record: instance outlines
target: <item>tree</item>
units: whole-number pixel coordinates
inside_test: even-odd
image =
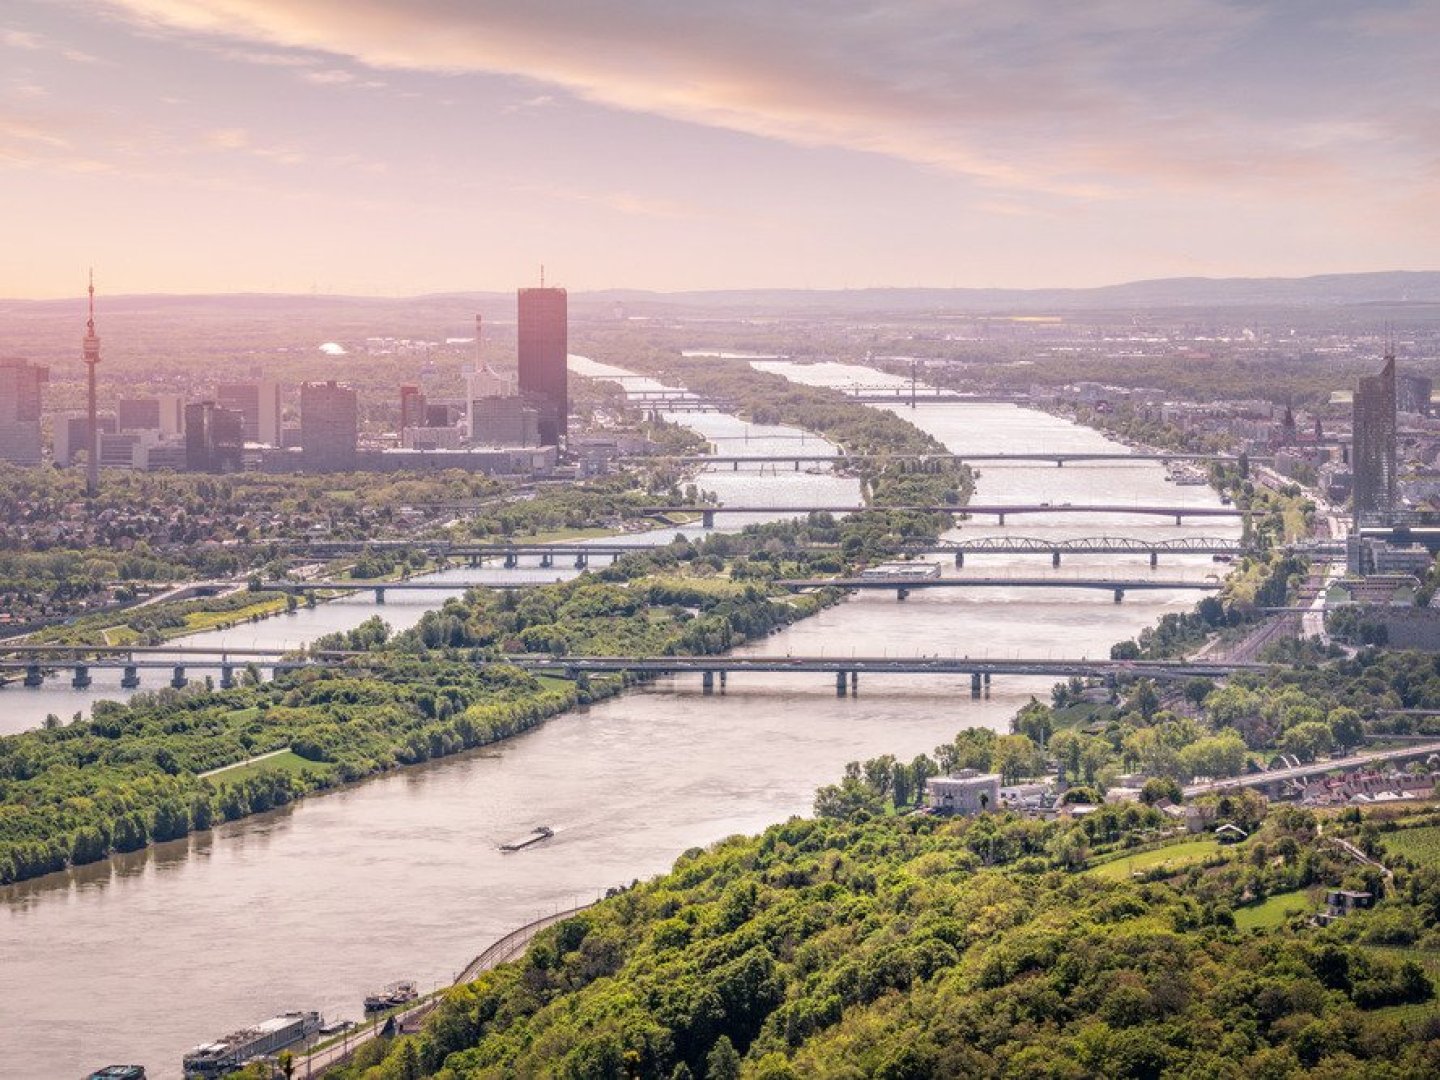
[[[1022,735],[1009,735],[996,740],[991,765],[1001,776],[1003,781],[1012,783],[1023,777],[1034,775],[1044,770],[1044,757],[1034,742]]]
[[[1140,713],[1143,718],[1149,722],[1160,709],[1160,700],[1152,681],[1148,679],[1141,679],[1137,683],[1128,703],[1128,707]]]
[[[728,1036],[722,1034],[715,1042],[706,1058],[706,1080],[739,1080],[740,1074],[741,1059]]]
[[[1365,734],[1364,724],[1359,714],[1354,708],[1340,707],[1330,711],[1328,721],[1333,739],[1336,745],[1347,751],[1363,742]]]
[[[1012,731],[1025,736],[1044,749],[1054,728],[1054,718],[1052,709],[1032,697],[1028,703],[1020,709],[1012,721]]]

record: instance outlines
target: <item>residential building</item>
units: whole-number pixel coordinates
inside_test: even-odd
[[[518,292],[518,380],[520,392],[539,410],[539,435],[542,445],[559,445],[567,434],[568,411],[567,362],[568,336],[567,293],[563,288],[522,288]]]
[[[926,804],[932,811],[959,814],[975,814],[999,808],[1001,778],[999,774],[983,774],[973,769],[964,769],[952,776],[928,778],[926,782]]]
[[[0,359],[0,460],[22,465],[38,465],[42,462],[41,417],[42,386],[48,381],[48,368],[17,358]]]
[[[358,408],[356,391],[352,387],[332,381],[308,382],[301,385],[301,443],[305,470],[314,472],[343,471],[354,467],[358,440]]]

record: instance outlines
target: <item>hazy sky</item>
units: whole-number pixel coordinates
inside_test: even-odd
[[[0,7],[0,297],[76,295],[90,263],[108,292],[311,291],[387,294],[506,288],[532,281],[542,260],[552,281],[574,288],[640,288],[1087,285],[1170,275],[1285,275],[1440,266],[1440,0],[910,0],[6,0]]]

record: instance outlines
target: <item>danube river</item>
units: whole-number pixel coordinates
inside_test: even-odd
[[[1049,679],[996,680],[990,699],[971,700],[966,679],[862,678],[857,697],[837,698],[830,675],[736,675],[723,694],[702,695],[697,677],[671,679],[562,717],[505,744],[400,772],[148,851],[0,890],[0,967],[8,992],[0,1037],[0,1077],[65,1077],[110,1062],[143,1062],[155,1078],[175,1077],[185,1048],[290,1008],[358,1018],[364,992],[395,979],[415,979],[425,990],[451,979],[470,957],[514,925],[667,868],[683,850],[809,811],[814,788],[838,778],[846,762],[889,752],[908,759],[973,724],[1001,728],[1030,694],[1048,694]],[[1196,593],[1135,592],[1117,606],[1107,593],[1060,589],[919,591],[902,604],[887,594],[865,594],[747,648],[761,653],[822,653],[1103,656],[1112,642],[1194,602]],[[986,467],[976,500],[1216,505],[1209,489],[1175,487],[1157,463]],[[1040,413],[998,405],[931,405],[904,414],[956,450],[1115,450],[1096,433]],[[700,484],[727,504],[854,503],[857,483],[842,476],[753,469],[705,474]],[[1117,536],[1238,535],[1233,521],[1177,529],[1163,518],[1042,515],[1014,519],[1006,529],[967,521],[956,535]],[[1079,557],[1052,572],[1048,558],[994,556],[969,560],[965,572],[1149,575],[1145,558]],[[293,643],[302,618],[340,618],[343,602],[235,632],[235,644]],[[882,381],[872,372],[830,365],[786,367],[785,373],[810,382]],[[749,427],[730,417],[684,415],[731,453]],[[555,827],[555,838],[526,851],[502,855],[496,844],[541,824]],[[399,626],[419,617],[396,599],[378,610],[357,599],[347,624],[379,611]],[[1194,556],[1161,562],[1157,575],[1205,577],[1215,567]],[[794,431],[750,429],[753,449],[795,449]],[[485,579],[540,571],[493,569]]]

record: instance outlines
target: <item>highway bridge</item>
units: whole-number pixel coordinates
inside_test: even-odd
[[[1134,555],[1148,558],[1154,567],[1160,555],[1201,555],[1241,557],[1251,549],[1242,541],[1220,537],[1191,537],[1156,539],[1099,536],[1061,539],[1014,536],[995,536],[901,544],[891,550],[897,556],[934,554],[952,556],[957,566],[963,566],[967,556],[990,554],[1026,554],[1048,556],[1057,567],[1063,555]],[[416,550],[434,556],[468,560],[474,566],[491,559],[502,560],[506,567],[518,566],[522,558],[538,559],[541,567],[554,566],[557,559],[571,559],[581,569],[596,557],[618,558],[627,554],[657,551],[674,541],[670,538],[644,543],[616,541],[535,543],[531,542],[476,543],[426,540],[354,541],[297,541],[297,545],[318,558],[360,553],[365,550]],[[800,545],[785,549],[813,553],[838,553],[838,545]],[[1313,545],[1295,547],[1306,554],[1320,551]]]
[[[855,689],[860,675],[949,675],[970,677],[972,691],[978,693],[995,676],[1041,676],[1115,679],[1137,677],[1170,680],[1198,677],[1223,678],[1240,671],[1265,671],[1269,664],[1216,661],[1128,661],[1052,658],[800,656],[723,655],[699,657],[651,656],[558,656],[539,654],[504,654],[479,662],[511,664],[528,671],[560,673],[570,678],[593,674],[628,673],[647,676],[699,673],[704,689],[725,684],[730,672],[835,674],[837,690]],[[191,670],[220,671],[220,687],[233,686],[237,671],[251,666],[279,674],[308,668],[349,666],[359,669],[398,658],[398,654],[385,650],[370,652],[332,651],[314,654],[276,649],[231,649],[160,646],[12,646],[0,649],[0,681],[20,676],[26,686],[39,687],[49,673],[70,671],[74,687],[88,687],[96,670],[121,670],[123,687],[134,688],[144,671],[170,671],[170,686],[185,687]]]
[[[644,516],[701,512],[703,528],[713,528],[716,514],[750,514],[804,516],[810,513],[853,514],[872,510],[972,516],[995,516],[1002,527],[1008,515],[1031,514],[1114,514],[1173,518],[1178,527],[1185,518],[1211,517],[1242,518],[1248,513],[1232,506],[1136,505],[1054,503],[977,504],[960,505],[839,506],[835,505],[787,506],[657,506],[640,508],[637,512]]]
[[[781,580],[776,584],[793,589],[810,589],[834,587],[850,590],[894,590],[899,600],[905,600],[911,591],[919,589],[983,588],[1072,588],[1110,591],[1116,604],[1122,602],[1127,591],[1165,590],[1215,590],[1221,587],[1219,580],[1167,579],[1135,579],[993,576],[930,578],[876,575],[872,576]]]
[[[802,465],[841,464],[875,462],[902,462],[920,464],[947,462],[1014,464],[1053,463],[1060,468],[1069,463],[1172,462],[1216,462],[1235,463],[1238,459],[1233,455],[1220,454],[1097,452],[1016,452],[1012,453],[980,452],[966,453],[959,452],[943,454],[802,454],[798,453],[682,455],[674,456],[650,455],[627,455],[616,459],[621,465],[660,464],[683,466],[710,465],[729,465],[736,472],[744,465],[792,464],[797,472]],[[1257,464],[1265,459],[1250,459]]]

